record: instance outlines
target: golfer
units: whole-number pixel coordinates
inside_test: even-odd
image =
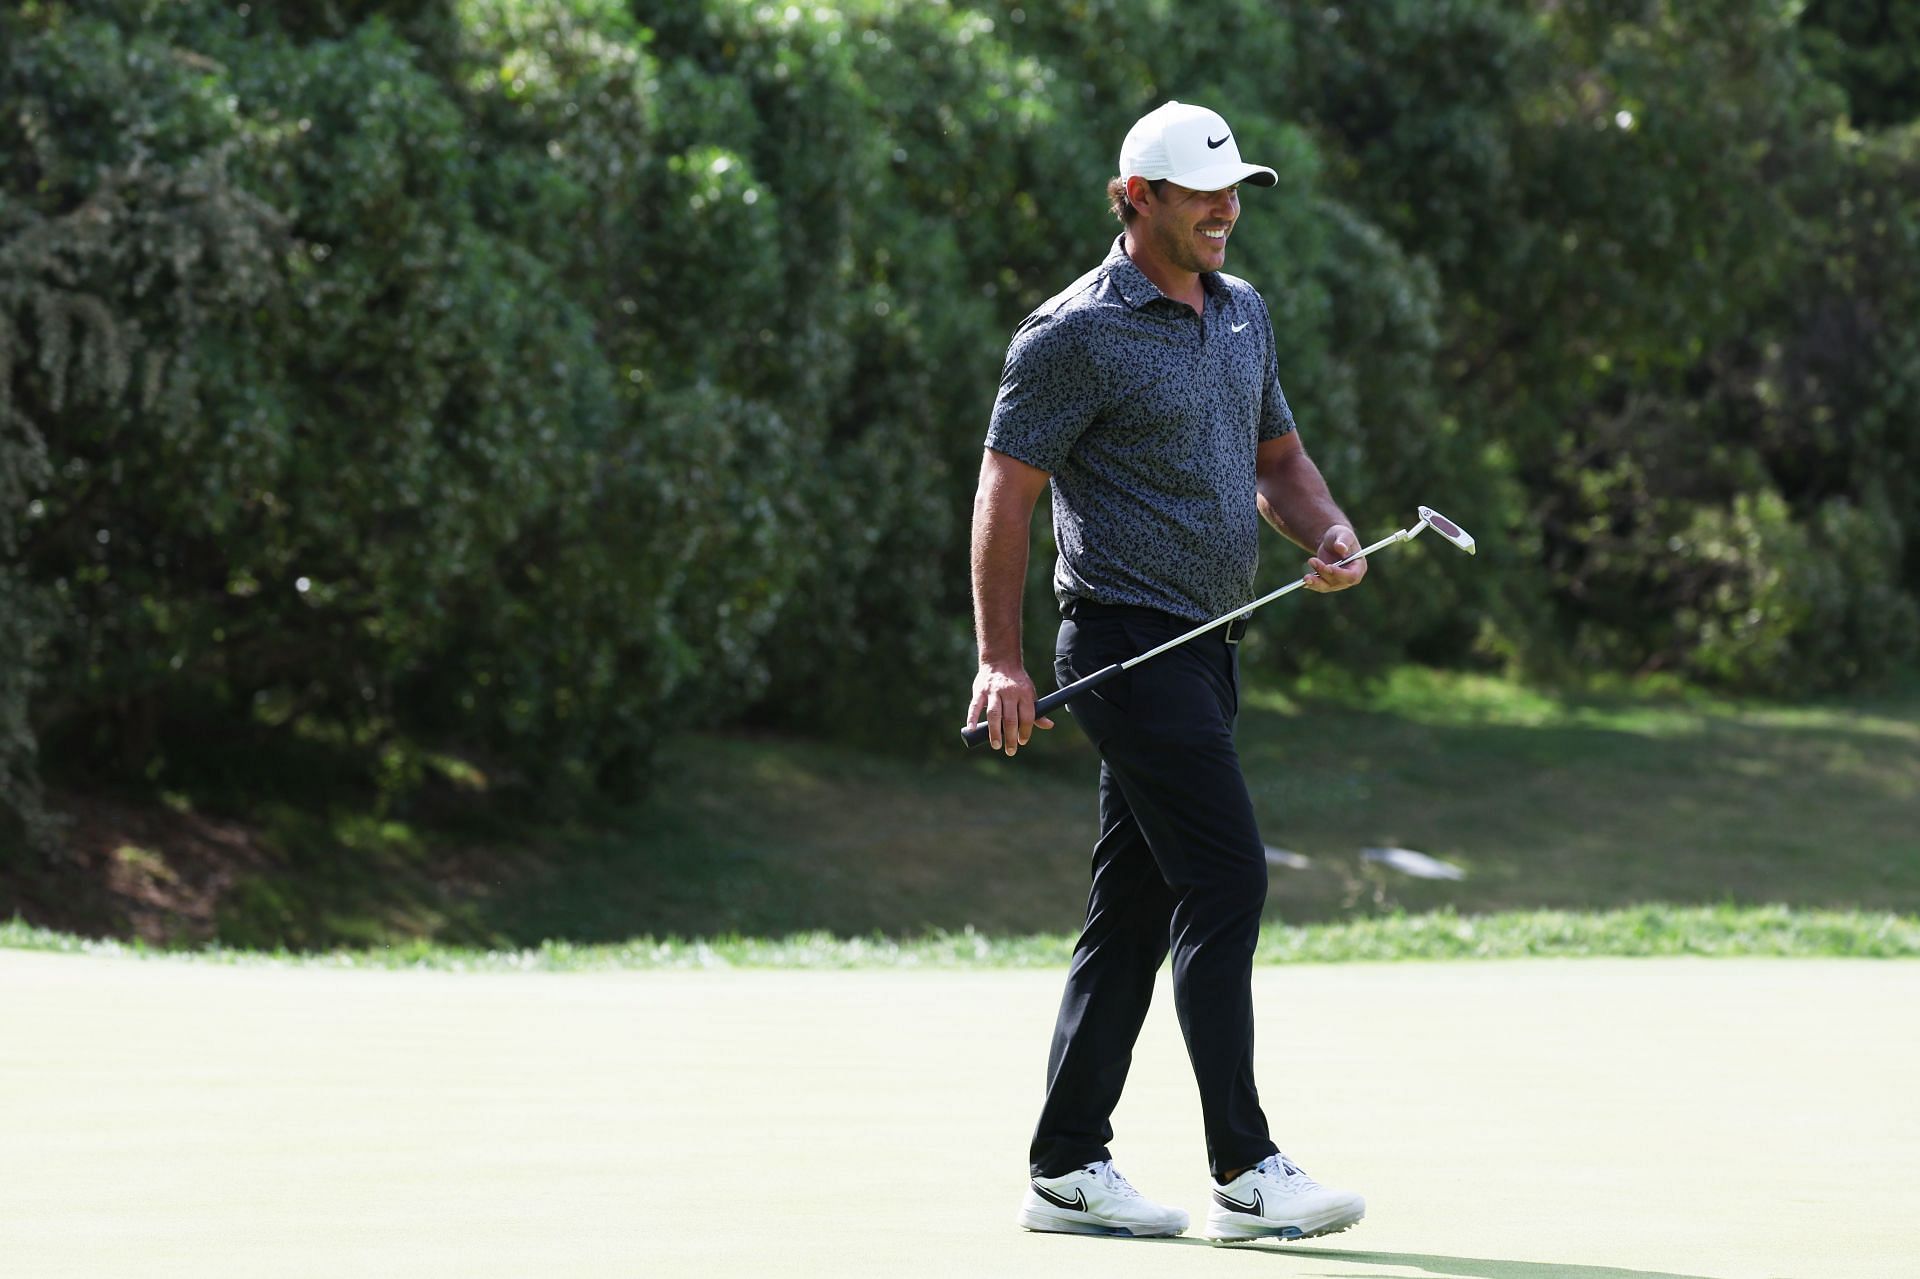
[[[974,508],[971,555],[979,661],[967,723],[985,722],[992,746],[1011,755],[1051,719],[1035,718],[1036,687],[1023,666],[1020,617],[1032,511],[1050,481],[1058,558],[1052,581],[1062,614],[1053,673],[1062,685],[1163,643],[1253,599],[1259,517],[1309,552],[1307,588],[1330,593],[1359,583],[1367,565],[1330,566],[1360,544],[1302,445],[1278,379],[1279,354],[1266,305],[1254,287],[1222,270],[1240,211],[1240,184],[1275,185],[1274,170],[1243,162],[1229,124],[1212,110],[1171,101],[1139,120],[1126,136],[1108,198],[1124,229],[1103,262],[1027,317],[1012,338],[990,424]],[[1303,1238],[1347,1229],[1365,1213],[1361,1196],[1321,1186],[1277,1149],[1255,1087],[1251,964],[1268,883],[1264,849],[1234,745],[1241,618],[1116,677],[1069,705],[1102,758],[1089,905],[1056,1023],[1019,1225],[1037,1231],[1154,1236],[1184,1232],[1188,1213],[1147,1200],[1115,1170],[1107,1142],[1158,969],[1171,948],[1176,1009],[1200,1093],[1212,1185],[1206,1233],[1214,1239]]]

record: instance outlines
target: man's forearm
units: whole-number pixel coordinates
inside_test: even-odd
[[[1304,452],[1296,452],[1283,460],[1262,469],[1257,478],[1258,503],[1261,515],[1274,529],[1304,549],[1314,551],[1328,530],[1337,524],[1351,528],[1350,522],[1334,500],[1318,468]]]
[[[1021,614],[1029,551],[1031,504],[1022,505],[1004,486],[983,483],[975,498],[971,545],[971,566],[976,634],[980,663],[1021,662]]]
[[[1036,714],[1037,695],[1025,670],[1021,646],[1021,618],[1032,511],[1049,478],[1046,472],[990,448],[985,451],[974,504],[971,541],[971,575],[980,666],[976,674],[966,724],[987,726],[989,743],[1011,755],[1027,742],[1034,727],[1051,728],[1052,721]]]

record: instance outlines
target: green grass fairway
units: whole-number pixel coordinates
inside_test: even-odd
[[[946,740],[933,757],[878,736],[856,748],[769,734],[687,732],[653,761],[646,800],[557,823],[522,822],[441,787],[408,811],[379,814],[349,793],[279,795],[255,785],[164,793],[165,804],[74,795],[76,856],[51,860],[0,847],[0,916],[83,936],[305,951],[437,944],[486,949],[625,944],[636,938],[776,938],[808,932],[903,941],[969,929],[997,940],[1070,932],[1082,922],[1099,761],[1077,728],[1065,722],[1013,761]],[[1274,926],[1391,919],[1395,914],[1634,910],[1649,905],[1887,911],[1920,918],[1920,682],[1800,706],[1720,700],[1662,683],[1548,692],[1508,680],[1406,667],[1369,680],[1249,682],[1238,737],[1263,837],[1311,859],[1306,868],[1275,870],[1266,915]],[[1362,858],[1367,846],[1407,846],[1456,863],[1462,881],[1413,880]]]
[[[1030,1235],[1013,1227],[1059,970],[514,974],[360,972],[0,951],[0,1271],[21,1276],[787,1276],[1249,1275],[1575,1279],[1910,1278],[1920,1255],[1920,1105],[1911,1064],[1920,1057],[1920,963],[1810,960],[1598,960],[1273,967],[1257,969],[1263,1097],[1282,1143],[1321,1178],[1366,1193],[1371,1214],[1357,1231],[1302,1246],[1107,1241]],[[1124,1171],[1151,1195],[1201,1210],[1206,1189],[1197,1105],[1165,992],[1143,1034],[1114,1149]]]
[[[1267,918],[1297,924],[1450,908],[1470,914],[1539,909],[1620,909],[1651,902],[1880,909],[1920,915],[1920,849],[1912,820],[1920,799],[1920,686],[1801,706],[1728,702],[1672,689],[1550,694],[1509,681],[1408,668],[1343,688],[1305,681],[1247,689],[1238,744],[1264,838],[1313,859],[1310,869],[1275,871]],[[645,807],[608,827],[564,842],[479,909],[472,939],[490,945],[622,941],[634,935],[776,935],[807,929],[896,936],[969,926],[999,937],[1077,928],[1094,836],[1097,757],[1068,718],[1015,759],[959,749],[930,761],[766,736],[687,735],[658,761],[658,786]],[[1410,880],[1362,862],[1362,847],[1397,845],[1428,852],[1468,871],[1463,882]]]

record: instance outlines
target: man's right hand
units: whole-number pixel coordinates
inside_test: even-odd
[[[982,664],[973,685],[973,695],[964,728],[983,723],[987,726],[989,745],[1011,756],[1027,743],[1034,728],[1051,729],[1054,725],[1050,718],[1035,716],[1037,696],[1034,685],[1022,666]]]

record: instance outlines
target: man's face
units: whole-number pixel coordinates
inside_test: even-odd
[[[1223,269],[1227,242],[1239,213],[1238,186],[1207,192],[1191,190],[1169,181],[1164,183],[1157,197],[1140,181],[1148,201],[1135,203],[1144,210],[1145,229],[1153,246],[1164,259],[1180,270],[1201,273]]]

